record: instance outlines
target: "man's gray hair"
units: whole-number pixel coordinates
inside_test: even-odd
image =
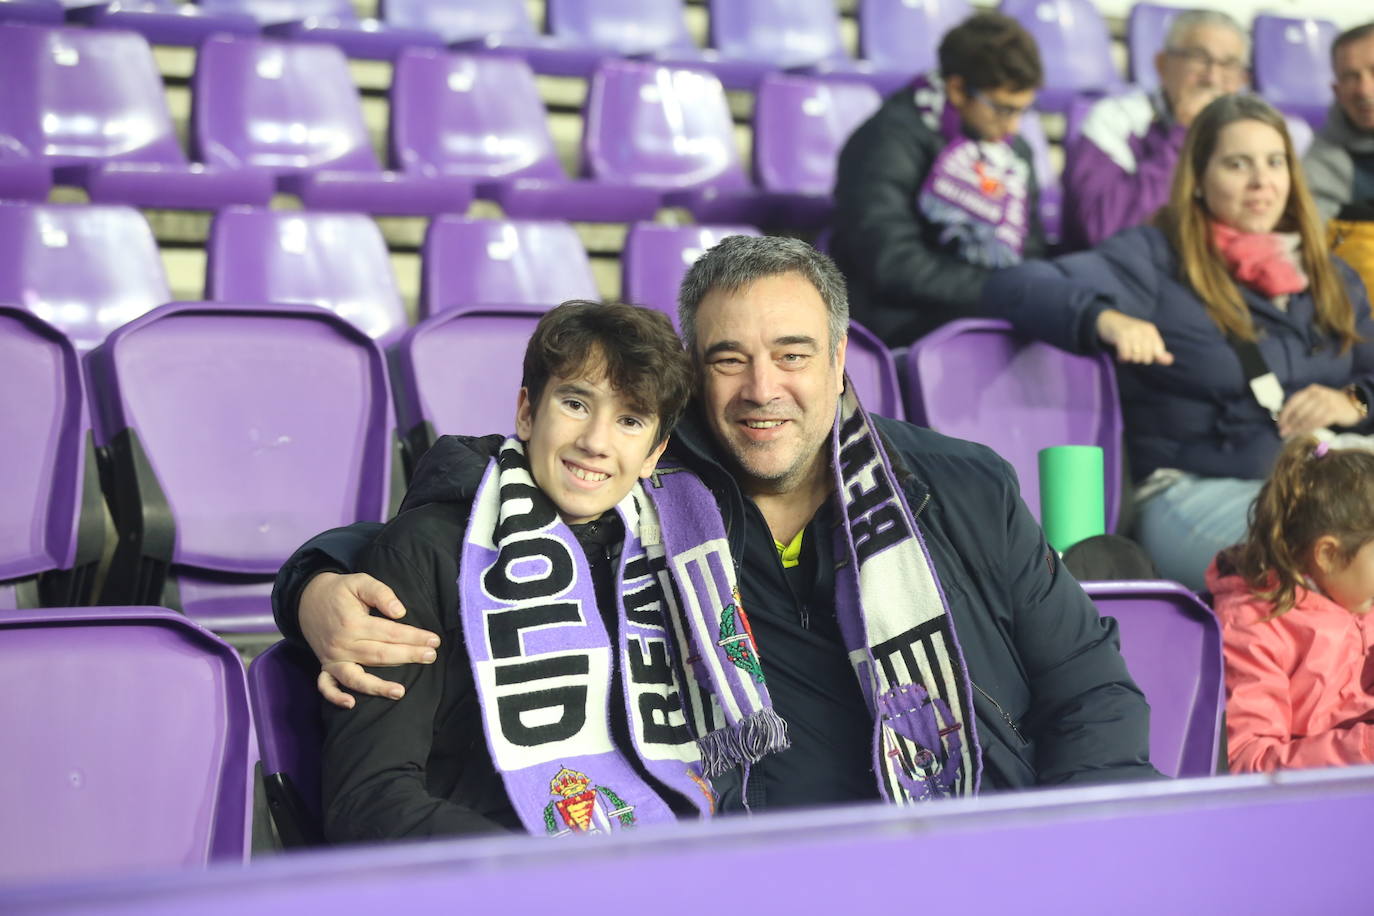
[[[774,236],[757,237],[736,235],[727,237],[705,252],[689,269],[680,286],[678,309],[679,325],[689,353],[696,357],[696,313],[703,299],[712,292],[734,293],[745,289],[760,279],[792,273],[800,274],[816,289],[827,309],[830,354],[833,359],[841,339],[848,333],[849,310],[845,278],[830,258],[801,240]]]
[[[1170,24],[1164,47],[1169,50],[1178,50],[1189,33],[1198,28],[1205,27],[1227,28],[1233,31],[1242,40],[1245,50],[1245,60],[1248,61],[1250,56],[1250,37],[1248,33],[1234,17],[1222,11],[1209,9],[1186,10],[1176,16]]]

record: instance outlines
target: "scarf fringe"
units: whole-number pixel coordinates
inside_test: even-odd
[[[742,764],[754,764],[768,754],[788,749],[790,745],[786,722],[769,706],[751,714],[734,725],[714,730],[697,741],[705,774],[711,779]]]

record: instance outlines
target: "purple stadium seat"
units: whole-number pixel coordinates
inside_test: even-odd
[[[1150,704],[1150,757],[1156,768],[1166,776],[1183,778],[1215,775],[1225,694],[1221,629],[1214,615],[1193,593],[1177,583],[1162,581],[1126,582],[1084,582],[1084,588],[1102,615],[1115,618],[1119,625],[1122,654],[1133,677]]]
[[[1253,77],[1255,91],[1280,110],[1304,118],[1315,128],[1322,126],[1333,99],[1330,48],[1340,28],[1334,22],[1313,18],[1293,18],[1264,14],[1255,16],[1253,27]]]
[[[1315,132],[1311,123],[1301,117],[1291,116],[1285,116],[1288,131],[1296,153],[1300,157],[1305,154],[1315,137]]]
[[[425,318],[445,311],[479,305],[535,305],[549,308],[569,299],[600,299],[585,248],[572,226],[562,222],[472,220],[459,217],[441,217],[431,222],[424,239],[420,315]]]
[[[126,29],[140,33],[152,44],[180,46],[197,46],[213,33],[225,33],[252,36],[262,32],[258,22],[250,14],[225,9],[209,12],[199,6],[174,0],[114,0],[114,2],[77,6],[68,10],[67,19],[98,28]]]
[[[1060,176],[1054,172],[1049,153],[1049,144],[1044,132],[1038,112],[1029,111],[1020,120],[1020,134],[1030,147],[1032,154],[1032,160],[1039,191],[1039,216],[1048,242],[1054,244],[1060,240],[1062,225],[1063,191]]]
[[[336,45],[350,57],[386,60],[394,59],[405,48],[413,46],[443,47],[444,43],[441,37],[428,30],[404,28],[382,23],[375,19],[359,19],[351,0],[199,0],[200,8],[213,15],[247,14],[264,28],[267,34],[296,41],[314,41]]]
[[[866,410],[872,413],[896,419],[906,419],[898,374],[892,353],[878,337],[856,322],[850,321],[846,352],[846,372]]]
[[[768,214],[768,201],[746,179],[735,139],[733,122],[721,82],[709,73],[640,62],[610,61],[598,69],[592,79],[587,99],[583,143],[583,171],[591,178],[612,185],[625,184],[663,191],[665,204],[687,208],[699,222],[760,223]]]
[[[320,785],[320,759],[323,734],[319,696],[315,684],[321,666],[311,653],[284,641],[274,644],[254,658],[248,670],[248,689],[261,759],[264,789],[269,810],[284,848],[319,845],[323,843]]]
[[[692,53],[698,51],[687,29],[683,0],[546,0],[547,25],[551,34],[569,45],[596,49],[623,57],[679,52]]]
[[[392,272],[388,247],[375,221],[363,214],[294,212],[233,208],[219,212],[212,224],[207,247],[208,259],[205,298],[231,302],[292,302],[318,305],[342,316],[385,347],[399,338],[408,325],[403,303]]]
[[[917,75],[938,68],[937,50],[940,41],[948,30],[972,14],[973,9],[967,0],[859,0],[858,16],[860,56],[880,71],[903,74],[908,82]]]
[[[81,352],[99,344],[111,330],[171,299],[159,250],[147,222],[139,212],[129,207],[0,203],[0,302],[13,303],[61,329]]]
[[[267,203],[271,194],[270,183],[253,174],[189,164],[179,145],[163,93],[162,79],[147,42],[139,35],[124,32],[11,25],[0,27],[0,86],[27,88],[0,95],[0,163],[16,160],[55,169],[58,183],[81,185],[93,201],[156,207],[210,208],[232,203]]]
[[[57,25],[62,23],[64,16],[64,7],[61,0],[0,0],[0,23],[16,22],[23,23]]]
[[[1109,356],[1087,357],[1070,354],[1046,343],[1018,338],[1004,320],[960,319],[940,327],[911,344],[906,363],[906,409],[911,421],[950,435],[987,444],[1013,465],[1021,481],[1021,495],[1033,514],[1039,517],[1038,452],[1043,447],[1070,444],[1098,445],[1104,449],[1106,525],[1109,532],[1115,526],[1120,500],[1122,425],[1114,372]]]
[[[516,394],[521,384],[523,354],[529,338],[547,305],[507,306],[476,306],[442,312],[414,326],[397,346],[395,355],[398,420],[413,458],[422,454],[440,434],[484,435],[494,433],[511,435],[515,428]]]
[[[1155,66],[1155,56],[1165,48],[1169,29],[1177,15],[1186,11],[1182,8],[1137,1],[1131,8],[1127,19],[1126,40],[1129,61],[1128,68],[1131,82],[1144,89],[1155,89],[1159,84],[1158,73]]]
[[[154,600],[181,609],[206,626],[225,631],[271,631],[269,592],[275,572],[297,545],[318,531],[359,520],[381,520],[387,509],[393,425],[384,358],[374,342],[338,316],[314,306],[181,303],[161,308],[116,330],[86,361],[94,399],[97,440],[109,453],[112,507],[121,538],[105,587],[105,600],[129,603]]]
[[[666,313],[677,325],[677,297],[681,281],[690,265],[708,249],[729,235],[759,236],[760,232],[752,226],[692,225],[676,226],[654,223],[637,223],[628,231],[621,258],[622,272],[622,299],[627,302],[651,307]]]
[[[460,179],[382,171],[364,125],[360,100],[343,53],[334,46],[214,36],[198,52],[194,83],[193,142],[208,163],[275,175],[278,190],[297,195],[307,207],[398,214],[425,214],[465,210],[472,199],[471,185]]]
[[[0,883],[81,878],[151,869],[245,862],[249,852],[253,737],[243,667],[234,649],[176,613],[153,607],[108,607],[0,613],[0,729],[10,750],[0,788]]]
[[[764,78],[757,91],[754,118],[754,172],[759,186],[770,194],[773,221],[792,227],[817,228],[827,224],[831,216],[836,164],[840,150],[854,129],[868,118],[882,103],[878,91],[865,84],[772,74]]]
[[[653,189],[569,179],[561,166],[548,126],[545,107],[528,63],[518,57],[418,50],[405,53],[396,64],[391,91],[391,159],[393,167],[412,175],[453,177],[476,183],[479,196],[499,202],[508,217],[622,222],[651,218],[660,206],[661,194]]]
[[[999,11],[1020,21],[1037,42],[1044,67],[1045,82],[1037,97],[1036,106],[1042,110],[1061,113],[1067,110],[1074,96],[1083,93],[1101,95],[1120,90],[1122,82],[1111,56],[1111,39],[1102,15],[1092,0],[1002,0]]]
[[[0,609],[85,604],[104,540],[101,498],[78,353],[63,334],[26,311],[0,305],[0,391],[8,393],[4,410],[0,412],[0,440],[7,444],[0,467],[0,575]]]

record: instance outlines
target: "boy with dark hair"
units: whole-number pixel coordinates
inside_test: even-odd
[[[413,622],[443,636],[436,663],[395,669],[405,690],[401,701],[361,695],[347,712],[326,702],[323,789],[326,837],[336,842],[508,830],[554,835],[602,832],[714,812],[709,776],[787,745],[783,726],[772,711],[749,631],[739,608],[721,522],[708,491],[691,474],[668,472],[646,487],[692,388],[690,362],[665,315],[635,306],[573,301],[544,315],[527,346],[515,418],[516,437],[446,438],[439,467],[422,464],[402,512],[382,529],[361,557],[360,568],[390,584]],[[767,737],[745,749],[739,735]]]
[[[995,13],[978,13],[949,31],[939,47],[939,72],[920,76],[910,89],[895,93],[847,142],[839,158],[831,251],[846,277],[855,318],[892,346],[903,346],[941,323],[971,314],[989,270],[1043,255],[1045,246],[1038,214],[1038,192],[1029,147],[1017,134],[1020,118],[1031,106],[1044,77],[1037,48],[1031,35],[1014,19]]]

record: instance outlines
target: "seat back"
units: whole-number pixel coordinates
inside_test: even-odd
[[[826,61],[849,59],[841,36],[838,10],[832,0],[710,0],[710,43],[722,56],[768,64],[781,68],[802,67]]]
[[[436,32],[449,42],[470,41],[498,35],[507,37],[534,36],[536,31],[523,0],[380,0],[380,17],[390,25]]]
[[[1053,168],[1050,156],[1050,145],[1044,131],[1038,111],[1027,111],[1020,121],[1020,136],[1027,142],[1032,154],[1032,162],[1039,191],[1038,214],[1048,241],[1052,243],[1059,241],[1062,225],[1063,191],[1060,177]]]
[[[1020,479],[1022,497],[1032,512],[1039,518],[1038,451],[1049,446],[1074,444],[1097,445],[1104,449],[1106,527],[1114,528],[1120,497],[1122,425],[1113,365],[1105,354],[1094,357],[1072,355],[1046,343],[1019,338],[1005,321],[986,319],[959,319],[913,342],[907,355],[906,402],[908,418],[942,433],[987,444],[1013,465]]]
[[[461,217],[445,216],[432,220],[424,240],[420,313],[423,318],[451,309],[484,304],[534,304],[547,308],[569,299],[599,299],[599,295],[586,251],[574,229],[567,223],[551,221],[510,221],[472,220]]]
[[[1075,93],[1102,93],[1114,90],[1121,82],[1111,55],[1111,38],[1102,14],[1091,0],[1001,0],[999,11],[1018,20],[1034,38],[1038,46],[1044,70],[1044,83],[1038,104],[1047,110],[1062,111]]]
[[[878,108],[882,100],[878,92],[865,83],[832,81],[771,74],[761,82],[756,95],[754,122],[754,169],[759,185],[768,190],[829,196],[833,191],[838,155],[850,134]]]
[[[677,325],[677,298],[680,284],[688,269],[705,251],[727,236],[734,235],[760,236],[760,231],[751,226],[693,225],[674,226],[641,222],[633,225],[627,234],[621,260],[622,268],[622,299],[627,302],[651,307],[666,313]]]
[[[310,653],[281,640],[257,655],[248,668],[247,683],[261,758],[263,783],[268,806],[284,847],[289,848],[322,844],[321,755],[323,740],[320,699],[315,684],[321,665]]]
[[[694,45],[687,28],[683,0],[547,0],[547,23],[550,33],[572,46],[599,49],[626,56],[675,49],[691,49]]]
[[[262,168],[280,175],[322,169],[374,172],[380,169],[365,127],[359,96],[341,49],[320,43],[295,43],[220,35],[211,36],[199,49],[194,79],[193,140],[198,158],[212,165]]]
[[[331,20],[341,23],[353,23],[359,20],[351,0],[199,0],[197,5],[208,14],[248,14],[261,24],[266,25],[310,19]]]
[[[233,649],[182,616],[158,607],[53,609],[0,614],[0,728],[10,749],[0,790],[0,881],[70,878],[138,869],[247,861],[251,807],[252,729],[242,665]]]
[[[402,340],[396,351],[398,414],[414,456],[420,454],[441,434],[485,435],[493,433],[512,434],[515,427],[516,395],[521,385],[522,363],[526,345],[545,307],[491,305],[442,312],[418,324]]]
[[[0,301],[15,304],[61,329],[79,350],[87,350],[101,342],[111,330],[171,299],[157,244],[145,218],[132,207],[9,203],[0,205]]]
[[[879,70],[909,73],[913,76],[938,67],[937,48],[945,33],[972,14],[974,8],[965,0],[860,0],[858,15],[860,57],[870,62]]]
[[[861,402],[869,412],[895,419],[905,419],[900,383],[892,353],[878,337],[856,322],[850,321],[846,354],[846,373],[853,384]]]
[[[632,61],[606,61],[594,72],[589,89],[583,141],[584,169],[589,176],[605,182],[674,189],[708,185],[723,188],[748,187],[734,135],[734,126],[722,85],[716,77],[703,72]]]
[[[391,91],[390,150],[393,167],[414,174],[485,178],[530,177],[566,180],[549,129],[544,105],[529,64],[521,58],[501,55],[452,54],[428,49],[411,49],[400,56],[395,68]]]
[[[1320,123],[1333,100],[1330,48],[1339,30],[1338,26],[1330,20],[1262,14],[1255,17],[1253,24],[1253,78],[1255,90],[1275,107],[1304,117],[1315,125]]]
[[[1144,89],[1158,88],[1159,79],[1155,64],[1156,55],[1165,49],[1169,30],[1174,19],[1185,10],[1179,7],[1142,2],[1137,2],[1131,8],[1127,18],[1126,36],[1129,75],[1132,82]]]
[[[187,160],[178,142],[163,91],[162,78],[146,40],[133,32],[11,25],[0,25],[0,84],[7,87],[0,104],[0,158],[38,158],[55,167],[92,164],[113,160],[184,165]]]
[[[0,414],[0,440],[6,443],[5,458],[0,465],[0,543],[0,609],[39,604],[35,576],[75,566],[90,432],[79,360],[75,349],[61,332],[27,312],[0,305],[0,391],[10,393]]]
[[[1225,693],[1221,631],[1215,616],[1193,593],[1177,583],[1162,581],[1136,582],[1086,582],[1083,587],[1102,615],[1115,618],[1120,629],[1121,651],[1127,666],[1150,705],[1150,757],[1156,768],[1169,777],[1205,776],[1215,774]]]
[[[220,211],[210,227],[205,298],[229,302],[288,302],[316,304],[339,315],[385,346],[399,338],[407,326],[404,306],[391,269],[389,250],[375,221],[362,214],[263,210],[239,207]]]
[[[387,507],[393,423],[385,362],[375,342],[333,313],[313,306],[180,303],[159,309],[117,330],[87,361],[96,405],[97,440],[110,448],[114,477],[140,504],[116,509],[116,523],[133,543],[115,557],[112,582],[147,558],[171,564],[183,610],[217,628],[270,625],[267,598],[275,572],[300,543],[319,531],[360,520],[383,520]],[[154,543],[158,519],[168,519],[173,532],[165,549]],[[149,579],[141,592],[161,595],[161,583]]]

